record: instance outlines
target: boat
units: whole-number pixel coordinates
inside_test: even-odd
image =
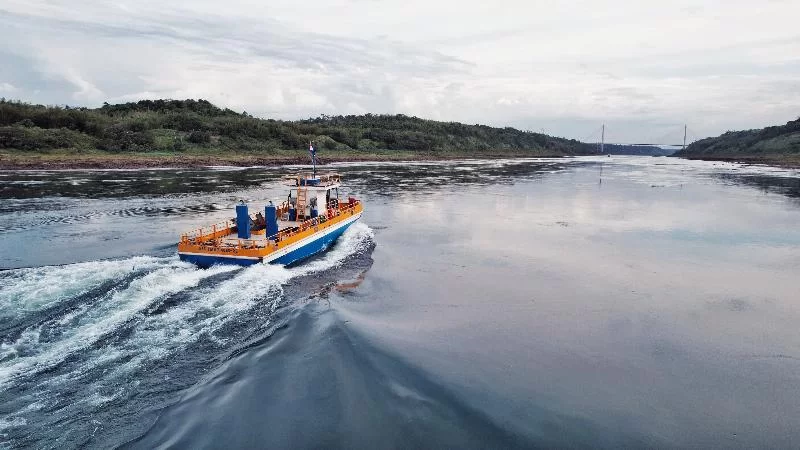
[[[314,173],[293,175],[284,178],[284,183],[290,187],[288,197],[277,205],[271,201],[254,215],[249,214],[249,206],[242,201],[235,207],[236,217],[221,223],[182,234],[178,246],[178,258],[204,268],[219,264],[230,264],[246,266],[263,263],[288,265],[299,262],[328,248],[354,223],[361,217],[363,210],[362,202],[351,195],[345,200],[340,197],[341,175],[334,173],[317,175],[315,166]]]

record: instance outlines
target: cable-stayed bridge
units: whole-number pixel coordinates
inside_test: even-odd
[[[697,134],[691,132],[687,125],[670,130],[662,136],[644,140],[646,142],[636,141],[630,142],[623,139],[617,141],[613,137],[613,132],[604,124],[598,128],[581,140],[583,142],[596,144],[600,153],[606,153],[606,146],[656,147],[671,149],[684,148],[691,143],[697,140]]]

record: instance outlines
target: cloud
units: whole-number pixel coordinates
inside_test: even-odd
[[[499,4],[473,0],[415,0],[395,1],[309,0],[300,4],[287,0],[264,2],[230,0],[224,3],[200,0],[184,5],[149,0],[105,2],[89,0],[77,4],[61,0],[7,0],[0,9],[0,79],[15,87],[14,95],[29,101],[91,105],[144,98],[206,98],[221,105],[267,117],[298,118],[322,114],[403,113],[438,119],[514,126],[581,138],[604,121],[610,134],[623,141],[639,141],[688,125],[701,137],[736,128],[751,128],[795,119],[800,101],[800,36],[792,19],[800,14],[797,2],[767,2],[754,8],[751,2],[732,0],[713,4],[682,0],[667,4],[611,0],[600,5],[589,1],[509,1]]]

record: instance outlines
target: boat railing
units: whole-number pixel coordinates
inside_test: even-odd
[[[313,186],[330,186],[341,182],[341,175],[337,173],[318,174],[315,176],[311,173],[299,173],[301,174],[292,175],[284,177],[284,181],[288,183],[291,186],[295,186],[299,187],[304,186],[301,182],[301,180],[317,179],[320,183]]]
[[[275,234],[267,237],[267,240],[275,242],[276,244],[290,237],[306,231],[311,228],[317,227],[322,224],[336,217],[348,214],[352,214],[360,203],[357,199],[353,199],[353,201],[348,203],[339,203],[337,207],[333,208],[328,207],[327,215],[308,219],[298,224],[298,226],[282,230]]]
[[[181,241],[193,240],[197,240],[201,241],[206,240],[215,239],[219,237],[225,236],[231,233],[236,219],[231,219],[206,227],[202,227],[185,233],[181,235]]]

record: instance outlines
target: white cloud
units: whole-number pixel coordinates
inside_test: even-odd
[[[12,93],[17,90],[16,89],[12,84],[5,82],[1,82],[0,85],[0,93]]]
[[[737,128],[759,127],[797,118],[800,101],[800,35],[793,21],[800,15],[798,2],[778,1],[755,3],[742,0],[711,2],[547,1],[408,0],[257,1],[233,0],[224,3],[202,0],[176,6],[151,0],[107,2],[8,0],[0,9],[0,51],[0,78],[15,84],[17,95],[46,103],[76,103],[87,104],[161,97],[203,97],[227,107],[269,117],[294,118],[325,114],[400,112],[432,118],[515,126],[582,138],[605,121],[612,141],[641,141],[678,131],[686,121],[697,138]],[[14,55],[29,65],[13,79],[3,71],[3,55]]]

